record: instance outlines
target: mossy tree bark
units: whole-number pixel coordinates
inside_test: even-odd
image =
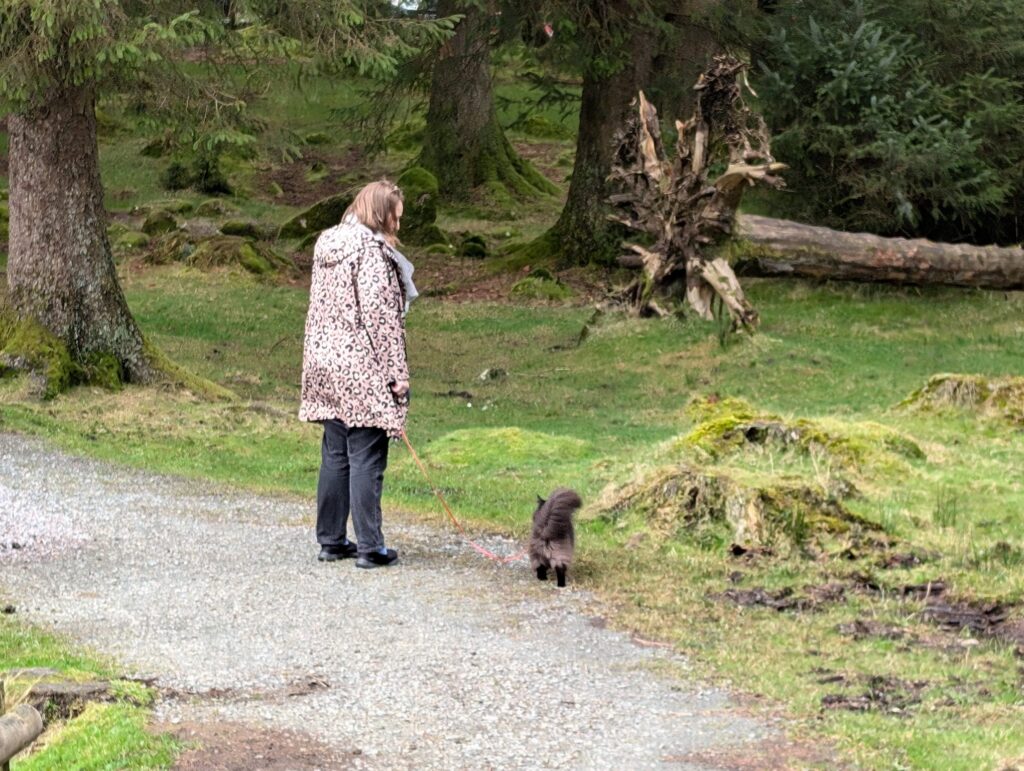
[[[610,208],[607,202],[610,191],[607,180],[611,170],[616,143],[615,137],[630,111],[630,105],[637,92],[650,78],[656,46],[650,29],[637,28],[630,42],[627,60],[620,69],[610,74],[589,70],[584,74],[575,161],[567,201],[556,224],[536,241],[524,248],[538,257],[557,256],[560,261],[574,264],[607,263],[613,261],[619,252],[624,229],[608,219]]]
[[[116,360],[122,380],[150,383],[158,375],[144,349],[144,340],[127,306],[117,278],[107,233],[99,168],[94,92],[86,86],[55,93],[47,103],[26,113],[9,116],[10,211],[9,256],[7,276],[11,306],[21,322],[38,324],[66,347],[72,363],[87,369]]]
[[[557,188],[526,161],[519,157],[508,140],[498,120],[494,103],[490,56],[493,36],[492,17],[488,4],[468,5],[456,0],[442,0],[438,5],[438,16],[464,14],[453,35],[441,48],[433,69],[424,143],[418,163],[437,177],[440,196],[449,199],[465,199],[472,189],[483,186],[494,196],[506,196],[511,191],[522,196],[557,193]]]

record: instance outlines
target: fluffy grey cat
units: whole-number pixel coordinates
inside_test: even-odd
[[[581,505],[581,499],[575,491],[565,488],[558,488],[552,492],[547,500],[538,497],[538,506],[533,515],[533,526],[529,549],[531,567],[535,570],[538,579],[546,581],[548,569],[554,568],[558,587],[566,586],[566,571],[573,558],[575,540],[573,518],[575,512]]]

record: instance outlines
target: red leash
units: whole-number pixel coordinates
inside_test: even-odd
[[[510,557],[503,557],[494,553],[470,539],[463,527],[451,510],[444,497],[432,481],[424,465],[412,445],[406,433],[402,431],[402,437],[413,458],[434,494],[440,502],[448,517],[466,542],[478,553],[487,558],[505,565],[520,560],[527,555],[528,548]]]

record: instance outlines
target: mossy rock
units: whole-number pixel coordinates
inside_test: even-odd
[[[156,202],[153,207],[177,215],[185,215],[194,211],[195,207],[192,202],[185,200],[174,199],[172,200]]]
[[[572,296],[572,290],[555,279],[551,279],[530,275],[515,283],[510,290],[510,295],[514,298],[537,300],[557,301],[564,300]]]
[[[261,237],[261,231],[258,225],[254,222],[241,220],[229,220],[222,224],[219,229],[221,234],[231,236],[237,236],[257,240]]]
[[[188,264],[203,269],[237,265],[256,275],[266,275],[290,267],[289,261],[267,246],[254,243],[246,238],[238,236],[218,236],[200,242],[185,260]]]
[[[438,183],[436,177],[429,171],[421,167],[411,167],[398,178],[397,183],[403,192],[404,200],[404,211],[401,223],[401,237],[403,241],[416,245],[425,245],[447,241],[447,237],[436,224],[438,196]]]
[[[231,213],[235,210],[225,202],[219,199],[209,199],[200,203],[195,209],[195,215],[202,217],[213,218],[226,215]]]
[[[480,259],[485,258],[488,254],[488,250],[486,241],[481,235],[468,235],[460,243],[458,252],[459,256]]]
[[[344,213],[352,202],[354,194],[351,190],[321,200],[303,212],[291,218],[281,226],[278,234],[280,238],[302,238],[322,231],[339,224]]]
[[[142,231],[148,235],[155,236],[175,231],[179,229],[179,224],[175,216],[167,210],[156,210],[149,214],[146,218],[142,226]]]
[[[150,241],[150,236],[143,232],[129,231],[118,236],[115,242],[116,246],[126,249],[140,249],[148,245]]]
[[[979,375],[943,373],[932,376],[924,386],[908,396],[899,406],[926,411],[939,411],[952,409],[972,412],[981,416],[1005,421],[1015,425],[1024,425],[1024,377],[1013,377],[989,378]]]

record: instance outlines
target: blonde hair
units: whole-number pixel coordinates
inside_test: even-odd
[[[379,232],[389,239],[395,239],[399,225],[397,211],[399,202],[403,201],[403,193],[397,185],[385,179],[382,179],[368,184],[359,191],[345,213],[346,219],[351,215],[364,225],[374,231]]]

